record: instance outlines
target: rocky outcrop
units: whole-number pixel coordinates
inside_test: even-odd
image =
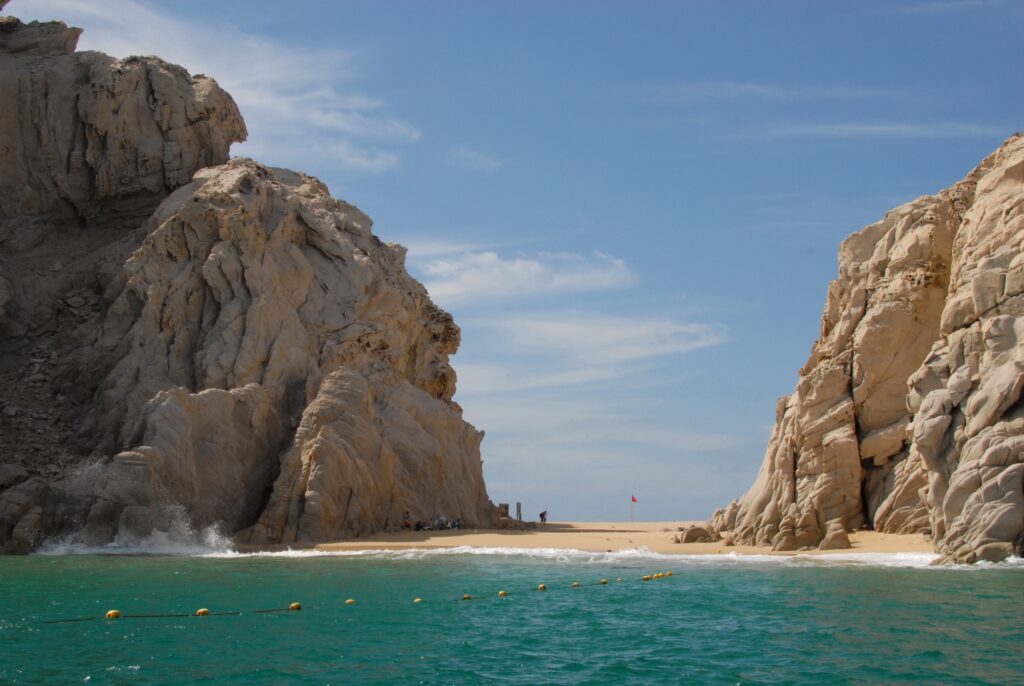
[[[103,223],[140,223],[168,192],[187,182],[196,169],[226,161],[230,143],[245,139],[245,126],[232,99],[208,76],[190,76],[186,70],[153,57],[118,60],[97,52],[73,52],[81,31],[58,22],[24,24],[11,16],[0,18],[0,98],[7,104],[0,114],[0,224],[29,224],[18,228],[13,238],[22,245],[49,235],[45,229],[59,221],[83,227]]]
[[[256,523],[242,538],[259,543],[319,541],[398,526],[404,510],[423,520],[441,515],[479,525],[490,523],[493,509],[483,487],[479,446],[482,435],[461,420],[461,410],[451,401],[456,377],[446,358],[458,347],[459,330],[404,270],[405,248],[380,242],[370,231],[371,220],[354,207],[331,198],[326,188],[312,177],[236,159],[225,166],[203,170],[159,207],[145,229],[148,235],[112,285],[112,302],[93,348],[113,361],[97,395],[96,430],[106,436],[120,426],[116,458],[89,517],[88,534],[95,540],[108,540],[118,531],[146,536],[174,506],[184,507],[196,527],[222,524],[230,533]]]
[[[138,541],[157,531],[176,536],[208,527],[257,543],[313,541],[399,527],[404,510],[419,519],[461,518],[466,525],[491,525],[494,513],[483,486],[479,448],[482,434],[466,423],[453,399],[456,377],[447,360],[459,345],[459,329],[404,269],[404,247],[383,243],[372,234],[369,217],[333,197],[313,177],[227,157],[229,145],[246,134],[234,101],[211,80],[150,57],[118,60],[96,53],[72,53],[79,31],[58,23],[0,21],[0,94],[12,105],[0,118],[0,334],[0,534],[4,552],[26,552],[48,536],[82,528],[87,542]]]
[[[795,393],[778,401],[776,423],[758,479],[746,495],[713,515],[712,528],[731,532],[739,543],[803,547],[833,536],[832,522],[839,519],[850,529],[866,526],[894,534],[930,531],[945,560],[1001,559],[1020,547],[1024,528],[1024,494],[1020,489],[1024,419],[1019,397],[1024,381],[1024,252],[1024,137],[1011,138],[961,182],[935,196],[925,196],[889,212],[883,220],[849,237],[840,248],[838,278],[830,284],[818,340],[801,372]],[[799,521],[804,522],[804,536],[796,542]]]
[[[245,128],[234,102],[211,78],[195,76],[155,58],[116,59],[98,53],[73,51],[81,30],[57,22],[24,24],[14,17],[0,17],[0,91],[5,105],[0,112],[0,306],[0,461],[22,475],[0,490],[0,544],[8,553],[33,547],[43,535],[79,527],[87,509],[95,473],[89,466],[109,457],[89,450],[93,440],[75,441],[81,420],[92,411],[91,398],[104,370],[74,364],[99,325],[105,305],[102,291],[140,241],[139,225],[171,190],[187,182],[201,166],[226,162],[229,144],[244,138]]]

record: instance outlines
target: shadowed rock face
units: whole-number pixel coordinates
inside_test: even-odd
[[[172,190],[188,182],[199,167],[226,162],[229,144],[245,137],[245,126],[232,99],[211,80],[153,58],[116,59],[94,52],[73,52],[81,30],[57,22],[24,24],[14,17],[0,17],[0,160],[0,468],[12,468],[21,477],[0,487],[0,551],[23,552],[32,548],[44,534],[79,525],[90,500],[97,469],[91,465],[110,456],[90,452],[99,439],[80,427],[92,411],[91,398],[105,370],[82,362],[105,310],[104,289],[142,239],[139,225]]]
[[[459,346],[459,329],[404,270],[404,247],[382,244],[370,231],[371,221],[357,209],[332,198],[316,179],[244,160],[227,161],[229,145],[246,134],[234,101],[211,80],[150,57],[118,60],[96,53],[73,53],[79,32],[58,22],[26,24],[0,17],[0,96],[11,105],[0,117],[0,300],[0,550],[27,553],[45,537],[84,529],[84,538],[95,543],[212,526],[254,542],[316,541],[397,526],[405,509],[417,518],[460,517],[468,524],[488,525],[494,516],[482,482],[479,432],[462,420],[448,358]]]
[[[839,277],[830,284],[819,337],[793,394],[779,401],[776,423],[758,479],[747,495],[714,514],[712,524],[718,531],[730,531],[738,543],[770,543],[800,520],[808,523],[806,540],[787,535],[782,549],[818,545],[833,521],[853,530],[865,523],[881,531],[900,533],[931,531],[938,551],[949,561],[1004,558],[1021,545],[1024,528],[1024,493],[1020,490],[1024,458],[1024,412],[1019,401],[1024,379],[1024,253],[1024,138],[1014,136],[959,183],[937,195],[919,198],[888,213],[884,219],[846,239],[839,250]]]

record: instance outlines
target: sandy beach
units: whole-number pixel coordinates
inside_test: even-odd
[[[452,548],[464,546],[483,548],[543,548],[570,549],[598,552],[614,552],[644,547],[653,552],[667,554],[757,554],[792,555],[797,553],[774,553],[765,547],[747,546],[723,546],[720,542],[681,544],[672,541],[678,527],[701,523],[690,521],[668,521],[661,522],[552,522],[526,530],[462,530],[389,532],[351,540],[317,545],[315,549],[328,551],[381,549],[394,550],[417,548]],[[919,535],[884,534],[872,531],[859,531],[849,535],[853,547],[848,551],[830,551],[826,552],[897,553],[934,553],[932,542]]]

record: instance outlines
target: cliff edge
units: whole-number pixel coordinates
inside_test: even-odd
[[[1021,402],[1024,372],[1024,136],[1011,138],[960,182],[934,196],[925,196],[890,211],[883,220],[848,237],[839,248],[839,277],[830,284],[821,323],[821,334],[800,374],[796,392],[778,401],[774,428],[757,481],[745,495],[712,515],[711,528],[737,543],[767,545],[780,551],[833,545],[826,533],[868,527],[885,532],[930,534],[943,561],[1001,560],[1024,547],[1024,406]]]

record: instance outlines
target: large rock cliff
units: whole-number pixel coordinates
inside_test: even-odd
[[[424,288],[404,271],[405,248],[380,242],[370,231],[371,221],[356,208],[331,198],[323,184],[307,176],[238,159],[201,172],[159,206],[146,227],[146,238],[110,286],[110,306],[92,349],[106,358],[109,371],[96,394],[97,428],[104,436],[119,428],[115,447],[126,450],[116,455],[89,516],[88,536],[107,541],[120,529],[138,535],[166,526],[162,520],[184,506],[195,526],[223,525],[230,532],[253,526],[242,538],[259,543],[320,541],[398,526],[406,509],[422,520],[440,515],[486,524],[492,509],[483,488],[479,450],[482,435],[464,422],[454,402],[455,375],[447,360],[459,345],[459,331],[449,315],[432,305]]]
[[[821,334],[801,372],[795,393],[778,401],[775,425],[758,478],[748,493],[713,515],[711,526],[736,541],[787,550],[818,546],[830,524],[852,530],[864,526],[885,532],[930,534],[945,561],[998,560],[1021,550],[1024,533],[1024,408],[1020,400],[1024,370],[1024,137],[1014,136],[960,182],[934,196],[925,196],[889,212],[883,220],[850,236],[840,247],[838,278],[830,284],[821,324]]]
[[[0,17],[0,94],[11,104],[0,115],[0,342],[0,550],[26,553],[47,537],[77,532],[91,544],[142,539],[155,532],[184,536],[209,526],[254,543],[309,542],[397,527],[405,510],[420,520],[442,515],[476,525],[489,525],[495,514],[484,489],[479,450],[482,434],[462,420],[448,358],[459,345],[459,329],[404,270],[404,249],[376,239],[369,219],[356,208],[331,198],[323,184],[306,175],[228,158],[229,145],[246,137],[245,126],[233,101],[213,80],[151,57],[117,60],[99,53],[73,52],[80,31],[57,22],[28,24]]]

